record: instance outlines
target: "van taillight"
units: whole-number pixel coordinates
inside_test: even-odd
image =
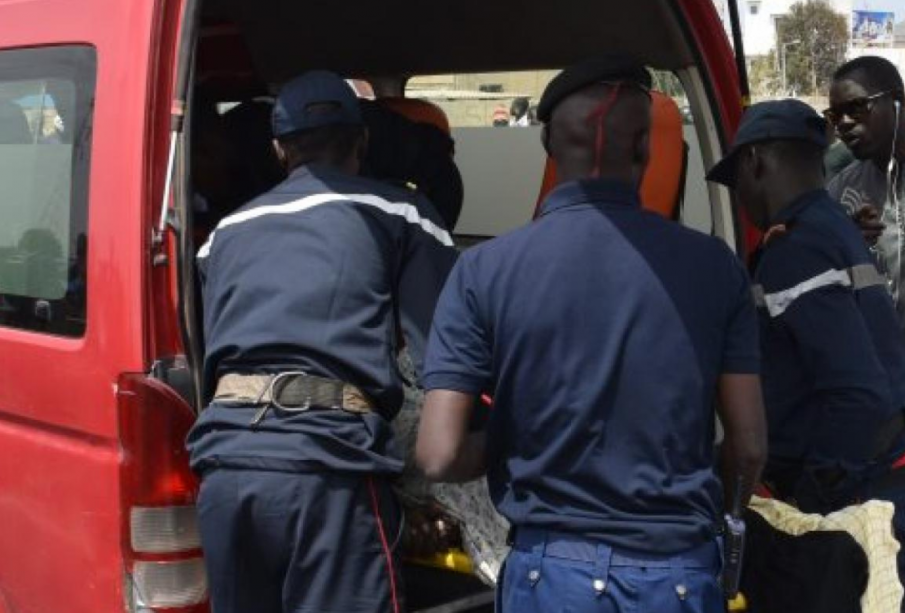
[[[196,509],[194,505],[150,507],[131,507],[130,512],[130,538],[133,551],[145,553],[175,553],[200,549],[200,538],[197,525]]]
[[[120,438],[122,446],[121,479],[123,526],[123,544],[126,573],[126,595],[130,611],[141,612],[196,613],[207,610],[207,581],[202,560],[195,505],[198,483],[189,466],[185,438],[196,416],[180,396],[165,384],[144,374],[125,374],[120,377],[117,390],[119,414]]]

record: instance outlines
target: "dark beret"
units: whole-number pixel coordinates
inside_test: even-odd
[[[613,55],[589,59],[564,69],[549,84],[542,95],[537,111],[538,120],[547,124],[551,119],[554,108],[565,98],[586,86],[605,81],[627,81],[637,83],[648,89],[651,87],[651,75],[643,65],[629,57]]]

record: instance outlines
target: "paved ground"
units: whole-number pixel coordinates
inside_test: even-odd
[[[407,609],[413,613],[493,613],[492,591],[476,578],[459,573],[421,566],[407,565],[403,569]],[[455,602],[462,603],[457,606],[445,606]]]

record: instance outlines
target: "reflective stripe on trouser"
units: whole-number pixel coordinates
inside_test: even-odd
[[[718,579],[720,556],[718,543],[712,542],[692,550],[671,556],[625,554],[604,544],[558,533],[520,529],[514,546],[506,561],[498,594],[497,613],[626,613],[724,613],[726,605]]]

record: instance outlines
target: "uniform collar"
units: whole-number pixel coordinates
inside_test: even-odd
[[[583,179],[565,183],[558,186],[544,199],[540,211],[541,216],[569,206],[591,203],[599,203],[625,205],[635,207],[640,207],[640,200],[637,189],[624,182],[607,179]]]
[[[289,173],[288,177],[293,179],[311,175],[318,176],[342,176],[347,177],[351,176],[331,166],[323,164],[305,164],[296,168]]]
[[[770,223],[770,226],[782,225],[787,224],[798,216],[808,207],[814,203],[829,197],[825,189],[821,189],[811,190],[800,195],[789,204],[777,213]]]

